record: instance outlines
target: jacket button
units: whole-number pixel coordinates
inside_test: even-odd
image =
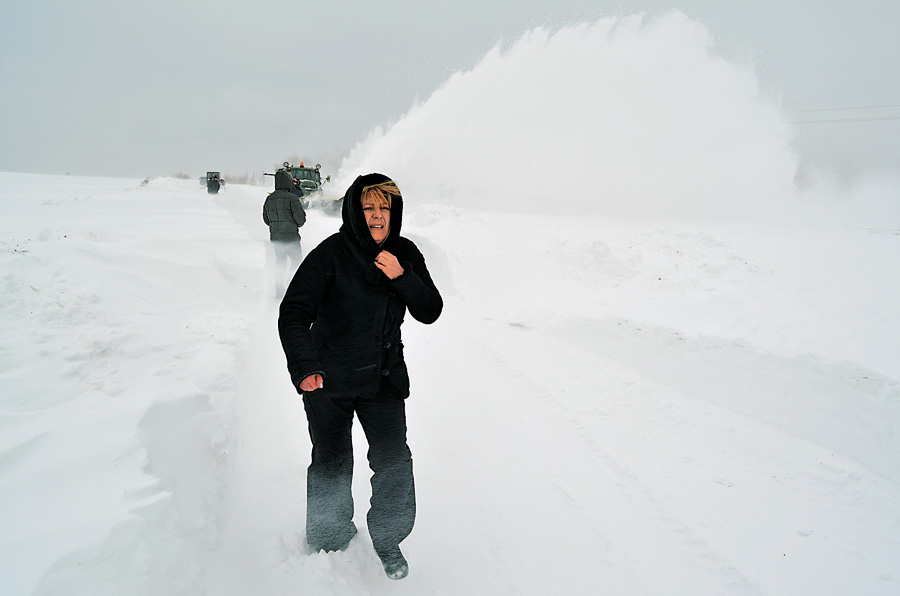
[[[390,373],[390,371],[388,370],[383,370],[382,373],[383,376],[388,376]]]
[[[387,349],[391,347],[391,342],[386,342],[383,347]]]

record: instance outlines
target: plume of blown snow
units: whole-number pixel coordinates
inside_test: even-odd
[[[772,212],[791,193],[798,159],[790,148],[791,130],[774,102],[762,98],[756,76],[750,66],[731,63],[715,54],[713,41],[706,27],[675,10],[652,19],[642,15],[604,19],[554,31],[539,27],[528,32],[506,49],[496,45],[471,71],[455,73],[424,102],[416,105],[393,125],[371,131],[344,159],[334,184],[345,189],[357,174],[378,171],[395,178],[408,200],[443,203],[485,211],[516,212],[558,211],[620,215],[733,218]]]

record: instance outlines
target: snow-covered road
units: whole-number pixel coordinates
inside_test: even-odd
[[[402,583],[386,580],[363,527],[345,553],[309,554],[303,541],[305,476],[309,447],[301,401],[289,385],[276,332],[277,305],[269,294],[261,206],[266,190],[234,185],[213,199],[190,180],[127,181],[1,174],[0,181],[3,305],[0,315],[0,524],[0,563],[9,594],[476,594],[892,595],[898,592],[900,549],[900,394],[898,289],[900,234],[888,230],[791,228],[472,213],[444,205],[410,203],[403,230],[418,242],[446,299],[445,315],[431,327],[410,321],[403,330],[414,393],[407,404],[420,510],[416,529],[403,546],[413,570]],[[358,520],[363,520],[369,492],[363,437],[358,436],[354,491]],[[314,211],[302,231],[307,248],[337,229],[338,220]]]

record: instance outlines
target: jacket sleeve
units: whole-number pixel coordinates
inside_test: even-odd
[[[291,203],[291,210],[292,216],[294,220],[298,227],[302,227],[306,220],[306,215],[298,197],[292,197]]]
[[[270,223],[267,212],[266,205],[268,201],[268,199],[265,203],[264,201],[263,209],[262,210],[263,220],[268,226]]]
[[[301,264],[291,282],[281,303],[278,324],[280,338],[287,360],[287,365],[294,387],[299,391],[299,383],[310,374],[324,374],[317,351],[312,341],[310,329],[316,318],[319,308],[328,292],[333,278],[327,274],[321,251],[314,250]]]
[[[391,281],[391,287],[404,302],[411,315],[418,321],[425,324],[430,324],[437,320],[442,311],[443,305],[442,298],[433,281],[426,266],[424,257],[413,243],[409,242],[410,249],[405,256],[411,260],[400,263],[404,269],[404,274]]]

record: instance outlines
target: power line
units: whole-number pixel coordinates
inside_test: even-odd
[[[790,121],[791,124],[810,124],[833,123],[860,122],[883,121],[900,120],[900,116],[887,116],[885,117],[855,118],[831,119],[809,120],[800,120]]]
[[[893,108],[900,107],[900,104],[890,104],[888,105],[866,106],[835,108],[813,109],[802,110],[784,111],[782,113],[790,114],[803,113],[837,111],[859,110],[876,109]]]

